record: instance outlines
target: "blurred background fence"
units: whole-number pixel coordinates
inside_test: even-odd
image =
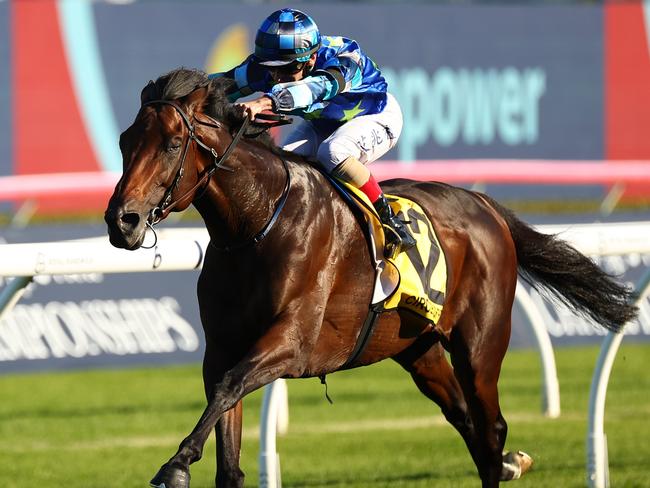
[[[373,170],[382,178],[404,175],[421,179],[436,179],[479,188],[524,213],[525,219],[538,224],[623,220],[648,221],[650,194],[650,55],[650,2],[521,2],[517,3],[367,2],[302,2],[293,4],[314,16],[323,33],[354,37],[380,67],[403,108],[405,125],[399,144]],[[0,139],[0,210],[4,219],[0,237],[7,242],[37,242],[105,235],[100,215],[122,164],[117,139],[138,111],[140,91],[149,80],[181,65],[215,72],[237,65],[250,51],[258,24],[279,2],[18,0],[0,2]],[[202,346],[186,351],[179,329],[201,337],[194,291],[197,272],[178,272],[173,280],[152,279],[147,274],[117,275],[92,274],[37,277],[16,309],[0,323],[0,372],[120,363],[196,361]],[[49,346],[59,332],[69,337],[71,329],[82,323],[98,334],[108,317],[134,337],[135,322],[161,323],[159,333],[178,338],[172,350],[160,350],[134,339],[133,347],[117,352],[75,349],[73,354]],[[597,329],[538,299],[555,344],[595,343],[601,340]],[[650,254],[634,253],[599,258],[604,268],[633,283],[650,264]],[[650,338],[650,304],[643,302],[641,321],[629,329],[629,335],[641,341]],[[512,345],[523,348],[533,343],[525,328],[515,326]],[[515,325],[522,315],[514,310]]]
[[[380,179],[402,176],[417,179],[431,179],[478,188],[517,210],[527,221],[583,239],[579,243],[607,271],[632,284],[648,274],[650,258],[646,245],[650,210],[650,1],[374,1],[297,1],[290,5],[312,14],[324,34],[354,37],[381,69],[403,109],[405,124],[399,143],[373,170]],[[149,80],[180,66],[220,72],[236,65],[250,52],[257,26],[270,11],[287,5],[277,1],[139,0],[0,0],[0,241],[8,243],[49,242],[76,239],[106,240],[101,215],[122,167],[117,139],[138,112],[140,91]],[[0,373],[146,364],[197,363],[202,356],[203,342],[195,294],[198,271],[174,271],[166,274],[98,272],[50,275],[42,271],[57,259],[34,247],[34,277],[18,305],[0,319]],[[603,341],[601,330],[530,291],[528,298],[554,346],[594,345]],[[650,340],[650,297],[640,300],[640,319],[626,327],[626,342]],[[537,342],[518,304],[513,311],[512,348],[530,348]],[[196,227],[198,216],[189,211],[180,223],[168,218],[165,227]],[[80,265],[94,260],[82,252],[59,259]],[[623,418],[631,433],[639,434],[626,403]],[[6,296],[12,284],[0,273],[0,296]],[[21,413],[4,415],[20,429]],[[627,250],[614,253],[606,251],[613,241]],[[69,482],[70,470],[61,464],[59,476]],[[629,380],[642,390],[644,379],[639,376]],[[24,476],[40,458],[32,454]],[[554,453],[553,441],[538,443]],[[155,265],[160,253],[155,249],[149,252]],[[632,468],[628,476],[635,484],[639,478]],[[7,421],[0,430],[10,440]],[[64,247],[73,252],[82,241]],[[121,406],[120,423],[129,414]]]

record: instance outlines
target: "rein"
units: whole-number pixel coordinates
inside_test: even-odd
[[[245,118],[241,126],[222,155],[219,155],[215,149],[207,145],[196,136],[195,127],[191,122],[189,117],[176,102],[165,100],[154,100],[145,103],[141,106],[160,104],[172,106],[178,112],[188,129],[189,133],[180,161],[179,168],[172,183],[166,190],[160,203],[150,211],[146,224],[154,234],[154,242],[151,246],[143,248],[153,248],[157,243],[157,237],[154,226],[168,216],[172,209],[202,185],[207,185],[212,176],[217,169],[221,169],[231,172],[235,170],[223,164],[239,142],[250,122],[249,117]],[[203,173],[196,184],[179,198],[172,202],[172,195],[184,174],[184,164],[191,141],[195,142],[200,147],[210,152],[213,157],[213,163]],[[265,238],[277,220],[286,202],[290,190],[291,180],[289,169],[285,159],[281,158],[286,175],[286,182],[282,193],[271,217],[261,230],[251,238],[233,246],[218,247],[210,243],[215,249],[228,252],[239,249],[251,244],[256,244]],[[268,121],[274,121],[276,125],[289,124],[291,120],[282,115],[275,115],[258,114],[259,118]],[[221,124],[213,119],[209,118],[209,122],[202,121],[194,117],[198,124],[216,128],[222,128]]]

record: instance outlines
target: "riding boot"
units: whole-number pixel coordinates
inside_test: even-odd
[[[374,202],[374,206],[377,211],[384,228],[385,239],[384,254],[386,258],[393,259],[400,253],[408,250],[416,245],[416,242],[403,223],[393,212],[388,202],[383,194]]]

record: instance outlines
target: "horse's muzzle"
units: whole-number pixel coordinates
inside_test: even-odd
[[[146,222],[147,216],[133,210],[128,210],[124,207],[115,207],[109,206],[105,213],[104,218],[108,228],[109,239],[112,245],[116,247],[131,250],[138,249],[143,243],[146,232]]]

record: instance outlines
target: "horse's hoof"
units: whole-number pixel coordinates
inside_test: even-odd
[[[521,451],[517,451],[515,452],[507,452],[503,454],[501,481],[507,481],[519,479],[522,476],[532,467],[533,459],[527,454]]]
[[[164,464],[150,482],[150,486],[156,488],[189,488],[190,482],[190,476],[189,471],[169,464]]]

